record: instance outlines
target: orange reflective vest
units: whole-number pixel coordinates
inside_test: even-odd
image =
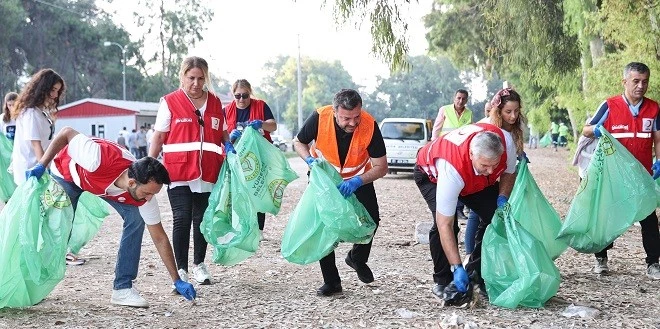
[[[338,145],[335,128],[335,120],[332,105],[328,105],[317,109],[319,116],[318,130],[315,142],[311,147],[310,152],[314,157],[324,159],[334,166],[343,178],[347,179],[364,173],[372,168],[371,161],[367,148],[371,142],[374,130],[375,119],[365,111],[361,111],[360,118],[360,122],[353,134],[347,155],[342,167],[338,150]]]

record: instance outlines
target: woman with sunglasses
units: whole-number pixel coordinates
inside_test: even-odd
[[[150,145],[149,156],[156,158],[163,151],[163,163],[169,173],[172,182],[167,190],[173,217],[173,230],[172,241],[179,277],[188,282],[188,259],[191,225],[193,230],[194,253],[192,277],[200,284],[211,284],[211,277],[204,262],[207,248],[207,243],[199,228],[213,187],[216,182],[226,152],[236,152],[230,142],[220,100],[212,91],[207,62],[202,58],[193,56],[185,59],[180,68],[180,89],[162,97],[154,126],[154,131]]]
[[[233,84],[231,89],[235,99],[225,108],[228,129],[231,133],[230,138],[233,143],[240,138],[243,129],[249,126],[257,130],[271,143],[273,142],[269,134],[273,132],[277,129],[277,123],[268,105],[262,100],[252,98],[252,88],[250,83],[244,79],[239,79]],[[265,213],[257,213],[259,229],[263,231],[265,224]]]

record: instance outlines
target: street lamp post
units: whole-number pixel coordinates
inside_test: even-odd
[[[118,43],[106,41],[102,44],[106,47],[113,45],[114,45],[120,48],[122,52],[122,60],[123,66],[122,70],[123,86],[123,100],[126,100],[126,46],[123,46]]]

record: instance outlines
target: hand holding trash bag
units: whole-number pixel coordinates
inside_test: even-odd
[[[653,179],[656,180],[659,176],[660,178],[660,160],[656,160],[652,167],[653,175]]]
[[[236,150],[234,149],[233,145],[230,141],[226,141],[224,144],[225,148],[225,153],[228,154],[230,152],[236,154]]]
[[[229,138],[232,143],[239,139],[241,137],[242,133],[242,132],[237,129],[235,129],[230,133]]]
[[[602,136],[600,129],[603,126],[600,124],[596,124],[593,129],[593,133],[594,137],[599,138]]]
[[[26,179],[33,176],[37,178],[38,179],[40,179],[42,175],[43,175],[46,169],[44,165],[38,162],[35,166],[27,170],[26,169],[25,176],[26,174]]]
[[[338,186],[338,188],[340,192],[345,198],[348,197],[356,191],[363,183],[362,178],[361,180],[360,176],[356,176],[352,178],[351,179],[345,180]]]
[[[249,126],[256,130],[258,130],[262,128],[263,122],[262,120],[253,120],[248,123]]]
[[[504,207],[504,206],[508,201],[508,197],[507,197],[503,195],[499,195],[496,202],[497,202],[497,207],[500,208]]]
[[[191,284],[180,279],[177,279],[174,284],[176,288],[177,292],[187,299],[188,300],[192,300],[196,298],[196,292],[192,284]]]
[[[469,278],[466,271],[465,270],[461,264],[457,265],[455,265],[455,267],[453,271],[453,281],[458,291],[464,294],[467,290],[469,282]]]
[[[306,158],[305,157],[305,161],[308,165],[310,167],[316,163],[316,158],[312,157],[314,156],[311,156],[311,155]]]

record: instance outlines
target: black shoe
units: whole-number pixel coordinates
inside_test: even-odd
[[[437,283],[433,286],[432,291],[432,292],[437,299],[443,300],[443,295],[446,285],[442,285]]]
[[[325,283],[324,285],[319,288],[316,292],[318,296],[331,296],[333,295],[342,293],[342,289],[341,284],[331,284]]]
[[[353,262],[349,252],[345,260],[347,265],[355,270],[360,281],[366,283],[370,283],[374,281],[374,277],[372,272],[366,263],[360,264]]]

